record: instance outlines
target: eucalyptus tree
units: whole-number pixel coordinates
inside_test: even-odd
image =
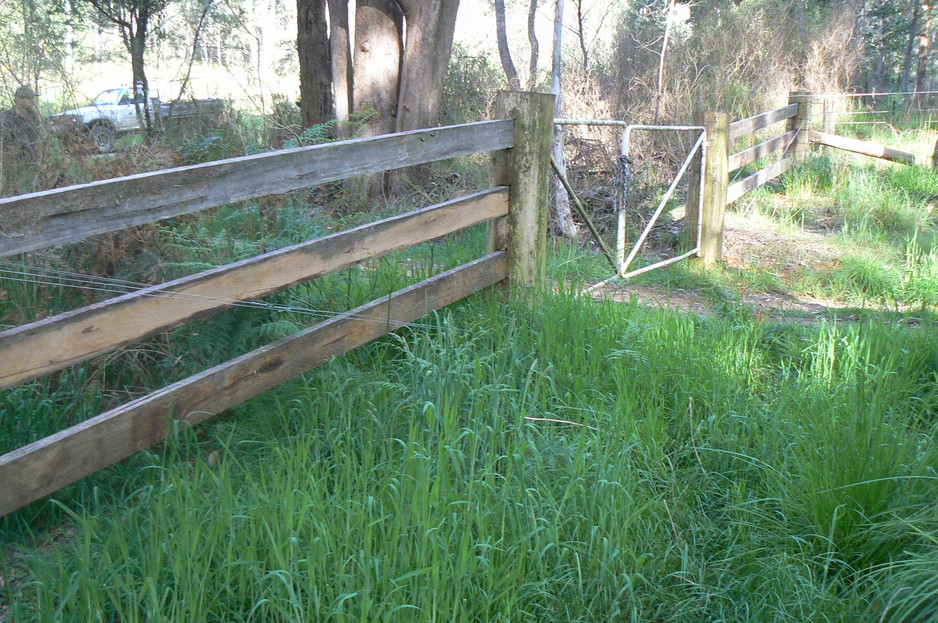
[[[0,80],[4,89],[10,96],[19,85],[28,85],[37,90],[42,77],[51,73],[61,77],[68,65],[67,60],[72,49],[72,45],[69,36],[73,12],[69,0],[4,0],[0,5]]]
[[[521,89],[521,82],[512,58],[507,35],[506,5],[504,0],[494,0],[494,8],[496,20],[496,38],[499,58],[510,88],[515,89]],[[527,89],[533,91],[537,81],[537,74],[539,55],[539,43],[535,29],[535,21],[539,0],[528,0],[527,13],[527,32],[530,49]]]
[[[301,69],[301,107],[306,125],[320,123],[335,115],[337,109],[345,114],[371,109],[374,114],[365,133],[372,134],[432,127],[439,122],[444,83],[451,53],[459,0],[356,0],[354,56],[350,63],[348,57],[348,25],[348,0],[328,0],[332,18],[331,39],[326,28],[326,0],[297,0],[298,16],[297,44]],[[423,177],[422,169],[412,169],[406,175],[415,182]],[[400,174],[394,174],[393,179],[400,180]]]
[[[145,58],[148,40],[151,30],[151,24],[173,0],[81,0],[94,8],[95,14],[100,21],[117,27],[124,45],[130,56],[132,72],[132,84],[138,116],[142,117],[148,132],[152,132],[154,121],[152,117],[150,107],[144,104],[149,100],[149,86],[146,73],[146,63]]]
[[[331,55],[326,14],[326,0],[297,0],[297,45],[300,73],[300,107],[303,126],[308,127],[326,122],[334,117],[335,110],[332,97],[332,78]]]

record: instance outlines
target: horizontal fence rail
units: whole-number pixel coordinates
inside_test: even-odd
[[[791,160],[786,158],[779,161],[749,176],[738,182],[729,185],[727,189],[726,204],[729,205],[759,187],[780,176],[787,171],[790,167]]]
[[[802,107],[797,102],[792,104],[731,123],[728,132],[728,141],[732,141],[752,134],[757,131],[788,120],[790,129],[778,135],[743,150],[727,156],[727,172],[734,171],[756,162],[765,157],[775,154],[782,154],[779,160],[737,182],[731,184],[727,182],[725,204],[729,205],[757,188],[778,177],[788,170],[791,160],[788,151],[799,136],[800,129],[792,129],[791,124],[796,122]]]
[[[887,147],[869,142],[812,130],[810,134],[810,142],[855,153],[889,161],[907,164],[915,164],[917,160],[914,153]]]
[[[791,130],[789,131],[744,150],[733,154],[728,157],[728,170],[731,171],[744,167],[764,157],[787,149],[794,139],[797,131]]]
[[[162,440],[177,426],[196,424],[372,340],[483,289],[500,283],[535,286],[532,276],[517,269],[525,257],[536,267],[546,262],[546,234],[546,212],[540,180],[546,179],[554,96],[544,94],[500,92],[498,106],[505,119],[354,140],[173,169],[0,200],[0,256],[22,253],[232,202],[305,188],[321,183],[460,156],[494,152],[497,187],[143,289],[0,333],[0,390],[46,375],[213,313],[250,302],[374,258],[484,222],[492,224],[486,256],[387,295],[332,318],[0,456],[0,516],[17,509]]]
[[[420,130],[248,156],[107,180],[0,200],[0,257],[7,256],[80,240],[90,236],[119,230],[238,201],[287,192],[337,180],[445,159],[505,149],[513,146],[513,121],[508,119]]]
[[[0,390],[64,368],[138,340],[144,339],[230,307],[237,302],[255,300],[392,251],[430,240],[509,213],[507,188],[496,188],[331,235],[117,297],[86,307],[0,333]]]
[[[507,255],[499,251],[365,305],[121,406],[0,457],[0,516],[6,514],[165,439],[171,430],[172,418],[191,426],[299,375],[332,358],[380,337],[401,326],[503,280],[507,274]]]
[[[731,123],[729,129],[729,140],[734,140],[753,133],[761,129],[792,118],[796,117],[799,111],[799,105],[795,103],[770,111]]]

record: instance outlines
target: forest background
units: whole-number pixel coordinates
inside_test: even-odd
[[[83,103],[105,88],[141,81],[165,102],[182,97],[223,97],[234,109],[262,117],[282,130],[271,135],[274,148],[302,127],[371,110],[359,131],[366,134],[486,117],[496,89],[509,85],[551,91],[551,49],[557,4],[550,0],[440,0],[424,2],[289,0],[3,0],[0,4],[0,94],[9,101],[20,83],[36,87],[46,113]],[[925,91],[934,87],[934,10],[921,0],[702,0],[687,3],[670,0],[568,0],[562,8],[563,116],[687,122],[695,106],[719,109],[741,117],[784,102],[793,88],[820,93],[854,91]],[[504,38],[497,37],[497,14],[504,15]]]

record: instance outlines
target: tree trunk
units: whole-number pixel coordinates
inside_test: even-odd
[[[359,116],[369,110],[375,111],[363,129],[363,136],[375,136],[395,132],[397,125],[397,108],[403,49],[403,14],[394,0],[358,0],[355,21],[354,87],[352,108]],[[386,174],[380,173],[368,177],[365,183],[368,199],[379,200],[386,196]]]
[[[577,28],[578,42],[581,50],[583,73],[584,77],[588,75],[589,71],[588,51],[585,38],[583,4],[583,0],[576,0],[577,22]]]
[[[406,39],[401,77],[397,124],[397,130],[402,131],[437,126],[439,119],[444,83],[449,64],[459,0],[398,0],[404,13],[406,26]],[[392,187],[398,191],[403,188],[405,178],[417,186],[425,182],[429,169],[425,167],[415,167],[402,171],[394,172],[391,177]]]
[[[141,120],[147,136],[151,136],[153,132],[153,123],[150,108],[147,104],[149,100],[149,89],[145,69],[145,57],[148,17],[142,14],[138,19],[136,30],[129,37],[132,68],[134,106],[137,118]]]
[[[349,134],[348,120],[352,110],[353,94],[353,68],[351,60],[351,50],[350,46],[348,0],[328,0],[330,23],[330,42],[336,118],[338,122],[335,135],[339,138],[347,138]]]
[[[397,125],[397,106],[402,57],[403,15],[394,0],[358,0],[356,12],[354,75],[353,110],[359,113],[370,108],[376,113],[369,121],[364,131],[364,136],[373,136],[395,132]]]
[[[300,96],[301,122],[304,128],[324,123],[335,117],[332,96],[332,72],[330,48],[327,32],[325,9],[325,0],[297,0],[297,45],[300,74]]]
[[[563,0],[556,0],[554,24],[553,56],[552,71],[552,90],[556,97],[555,104],[555,118],[561,117],[561,90],[560,86],[561,70],[561,57]],[[562,183],[558,177],[555,181],[555,220],[557,229],[562,236],[569,238],[575,238],[577,234],[577,228],[572,216],[569,197]],[[563,137],[561,126],[554,125],[554,159],[563,175],[566,175],[565,160],[563,150]]]
[[[539,44],[535,30],[535,19],[538,0],[530,0],[528,16],[528,37],[530,45],[530,51],[529,74],[527,86],[527,90],[534,91],[536,87],[537,79],[537,71],[539,56]]]
[[[903,63],[903,68],[901,77],[900,90],[903,93],[907,93],[910,89],[910,79],[912,58],[916,37],[918,33],[918,25],[920,14],[921,0],[915,0],[912,16],[909,23],[906,48]],[[908,103],[908,96],[906,96],[906,102]],[[906,108],[909,108],[907,103]]]
[[[436,126],[438,122],[444,82],[450,59],[459,0],[399,0],[406,22],[407,32],[402,73],[398,125],[400,131]]]
[[[507,38],[506,28],[505,7],[504,0],[495,0],[496,31],[498,52],[500,61],[508,82],[509,88],[513,90],[520,90],[520,82],[516,68],[512,60]]]
[[[918,60],[916,76],[916,84],[915,91],[919,94],[927,90],[927,77],[928,63],[931,47],[932,13],[930,3],[931,0],[927,0],[921,4],[921,20],[922,24],[921,33],[919,37],[918,52]],[[921,106],[921,95],[917,95],[917,105]]]
[[[659,121],[664,90],[665,73],[667,54],[667,48],[670,36],[674,8],[676,0],[670,0],[666,16],[666,21],[659,62],[658,79],[655,101],[655,108],[654,117],[652,125],[657,125]]]

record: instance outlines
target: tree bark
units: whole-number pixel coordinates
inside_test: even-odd
[[[407,32],[402,73],[398,125],[400,131],[436,126],[438,122],[444,82],[451,53],[459,0],[399,0],[406,22]]]
[[[664,90],[665,73],[667,54],[667,49],[670,37],[673,13],[676,0],[670,0],[666,15],[666,21],[659,62],[658,81],[655,99],[655,110],[654,114],[653,125],[657,125],[659,121]]]
[[[562,108],[561,95],[561,57],[563,0],[556,0],[555,10],[554,27],[552,74],[552,90],[556,97],[555,102],[555,118],[561,117]],[[555,196],[554,216],[557,229],[562,236],[569,238],[575,238],[577,234],[577,228],[572,216],[569,197],[562,183],[559,178],[555,180]],[[563,137],[561,125],[554,125],[554,159],[562,175],[566,175],[565,161],[563,149]]]
[[[147,104],[149,100],[149,93],[148,80],[146,76],[145,64],[146,37],[148,22],[148,16],[142,16],[138,18],[136,31],[130,37],[131,44],[130,48],[132,65],[133,93],[136,116],[141,120],[148,136],[153,133],[153,121],[150,108]]]
[[[915,90],[917,94],[927,90],[927,76],[928,64],[931,48],[932,13],[930,4],[931,0],[927,0],[921,3],[921,15],[922,29],[919,37],[918,52],[918,59],[916,75],[916,85]],[[921,104],[920,98],[916,103]],[[921,98],[921,94],[916,97]]]
[[[904,56],[900,87],[900,92],[907,93],[910,89],[910,81],[912,58],[916,37],[918,33],[918,25],[920,14],[921,0],[915,0],[912,16],[910,20],[909,25],[906,48]],[[905,100],[908,102],[908,95]]]
[[[588,75],[589,60],[588,59],[588,51],[585,39],[584,23],[583,0],[576,0],[577,20],[577,30],[578,40],[582,55],[582,64],[584,76]]]
[[[352,107],[354,86],[349,21],[348,0],[328,0],[330,23],[330,46],[336,119],[337,119],[336,134],[337,138],[347,138],[349,134],[348,122]]]
[[[451,53],[459,0],[398,0],[405,16],[406,38],[401,76],[397,123],[397,131],[402,131],[437,126],[439,119],[444,83]],[[406,180],[418,186],[426,181],[429,170],[425,165],[391,173],[391,187],[398,192],[404,188]]]
[[[358,0],[355,21],[354,85],[352,109],[359,115],[364,115],[369,110],[374,112],[365,123],[361,133],[366,137],[392,133],[396,130],[400,78],[403,53],[403,14],[394,0]],[[364,184],[367,197],[373,201],[385,199],[387,192],[387,174],[380,173],[366,177]]]
[[[363,132],[364,136],[373,136],[395,132],[397,125],[397,106],[402,58],[403,14],[394,0],[358,0],[356,14],[354,72],[353,110],[359,114],[371,108],[375,114],[369,119]]]
[[[507,38],[506,28],[505,7],[504,0],[495,0],[496,31],[498,52],[500,61],[504,72],[508,81],[509,88],[513,90],[520,90],[520,82],[517,70],[512,60]]]
[[[301,122],[304,128],[324,123],[335,117],[332,94],[332,66],[325,11],[326,0],[297,0],[297,45],[300,74],[300,96]]]
[[[530,52],[529,73],[527,87],[527,91],[534,91],[536,87],[538,62],[539,58],[539,43],[536,36],[535,25],[536,10],[538,4],[538,0],[530,0],[528,16],[528,36],[530,47]]]

